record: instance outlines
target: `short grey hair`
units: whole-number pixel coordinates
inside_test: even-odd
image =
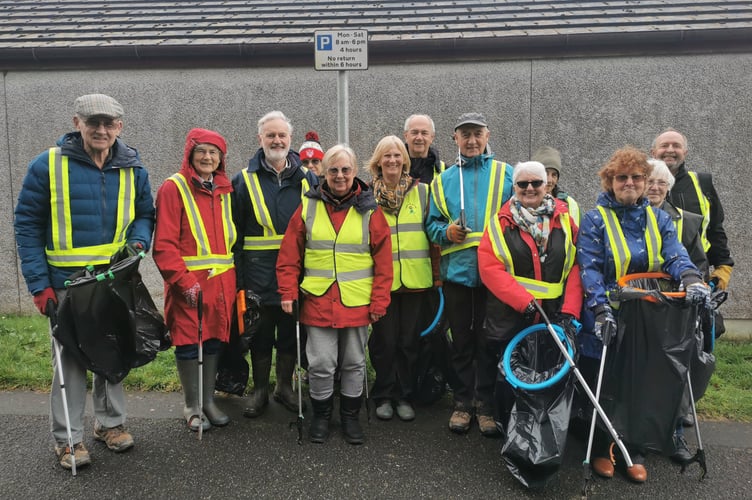
[[[420,117],[426,118],[429,122],[431,126],[431,132],[435,135],[435,126],[434,122],[430,116],[425,114],[412,114],[405,120],[403,128],[405,132],[409,130],[409,124],[411,120],[415,118]]]
[[[263,131],[263,126],[268,122],[275,119],[280,119],[286,122],[288,126],[289,130],[289,134],[292,135],[293,129],[292,125],[289,119],[280,111],[275,110],[267,113],[258,120],[258,134],[261,135]]]
[[[648,159],[648,163],[653,167],[652,171],[649,177],[658,179],[666,181],[668,184],[668,189],[671,190],[675,183],[675,179],[669,168],[664,161],[655,159]]]

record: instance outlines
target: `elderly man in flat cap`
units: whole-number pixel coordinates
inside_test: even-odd
[[[151,242],[155,213],[148,174],[136,151],[118,138],[123,126],[123,107],[112,97],[101,94],[89,94],[75,99],[73,122],[75,130],[62,136],[54,147],[48,149],[31,161],[16,204],[14,225],[22,272],[35,305],[41,314],[50,314],[65,294],[65,282],[69,276],[86,265],[107,266],[113,253],[147,251]],[[91,458],[83,442],[83,421],[87,388],[87,372],[71,355],[63,348],[60,357],[53,357],[54,378],[51,393],[51,431],[56,443],[55,452],[60,465],[65,469],[90,464]],[[94,415],[94,437],[116,453],[133,447],[133,438],[125,429],[125,399],[122,385],[109,382],[94,372],[92,392]],[[67,397],[70,430],[67,425],[58,362],[61,366]],[[68,430],[72,436],[73,450],[69,447]]]
[[[454,409],[449,422],[449,429],[461,434],[469,430],[473,414],[477,416],[480,432],[487,437],[498,434],[493,416],[493,392],[496,376],[495,357],[498,353],[487,352],[483,330],[486,306],[486,289],[482,283],[478,272],[477,251],[483,232],[490,220],[512,194],[512,166],[495,159],[488,149],[490,133],[485,117],[479,113],[466,113],[460,116],[454,128],[454,138],[459,150],[457,162],[434,179],[431,187],[432,193],[426,227],[430,239],[441,246],[441,260],[440,269],[445,297],[445,312],[452,334],[454,352],[452,363],[459,379],[454,391]]]

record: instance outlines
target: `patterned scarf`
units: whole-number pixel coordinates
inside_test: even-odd
[[[382,176],[377,177],[373,182],[374,195],[377,203],[384,211],[390,214],[394,214],[398,213],[404,199],[404,195],[412,184],[413,180],[408,173],[403,172],[396,187],[391,187],[387,186]]]
[[[510,200],[510,210],[514,220],[522,230],[526,231],[532,236],[538,247],[541,262],[545,261],[547,241],[550,233],[550,219],[554,212],[555,204],[554,198],[547,193],[544,197],[540,206],[536,208],[524,208],[514,194]]]

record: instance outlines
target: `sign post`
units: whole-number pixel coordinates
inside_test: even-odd
[[[338,71],[337,93],[338,115],[338,143],[349,144],[349,96],[347,70],[368,70],[368,41],[367,30],[323,30],[314,32],[315,46],[315,70],[320,71]]]

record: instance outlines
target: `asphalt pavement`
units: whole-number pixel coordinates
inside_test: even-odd
[[[0,392],[0,497],[10,499],[106,499],[123,498],[152,499],[191,498],[211,499],[264,498],[348,499],[353,498],[407,499],[422,498],[581,498],[585,444],[571,434],[561,469],[543,491],[532,492],[523,487],[506,469],[500,455],[500,440],[481,437],[476,426],[466,435],[455,435],[446,428],[451,406],[446,400],[418,409],[414,422],[378,421],[374,415],[368,425],[363,411],[360,416],[366,433],[366,443],[357,447],[346,443],[339,432],[336,408],[330,440],[322,445],[296,442],[295,415],[272,401],[265,415],[253,420],[242,417],[243,399],[232,396],[217,399],[233,420],[227,427],[210,429],[199,442],[196,434],[188,431],[182,418],[182,395],[175,393],[128,393],[128,427],[136,441],[134,448],[122,454],[112,453],[92,436],[93,417],[90,407],[87,411],[87,434],[84,441],[92,456],[92,465],[80,469],[76,478],[57,465],[49,432],[47,394],[27,392]],[[697,498],[752,498],[752,425],[727,422],[700,422],[708,469],[707,478],[699,482],[699,466],[693,464],[684,474],[664,456],[647,456],[648,482],[634,485],[618,472],[611,480],[592,477],[589,498],[659,498],[663,500]],[[690,449],[695,450],[694,431],[689,428]]]

